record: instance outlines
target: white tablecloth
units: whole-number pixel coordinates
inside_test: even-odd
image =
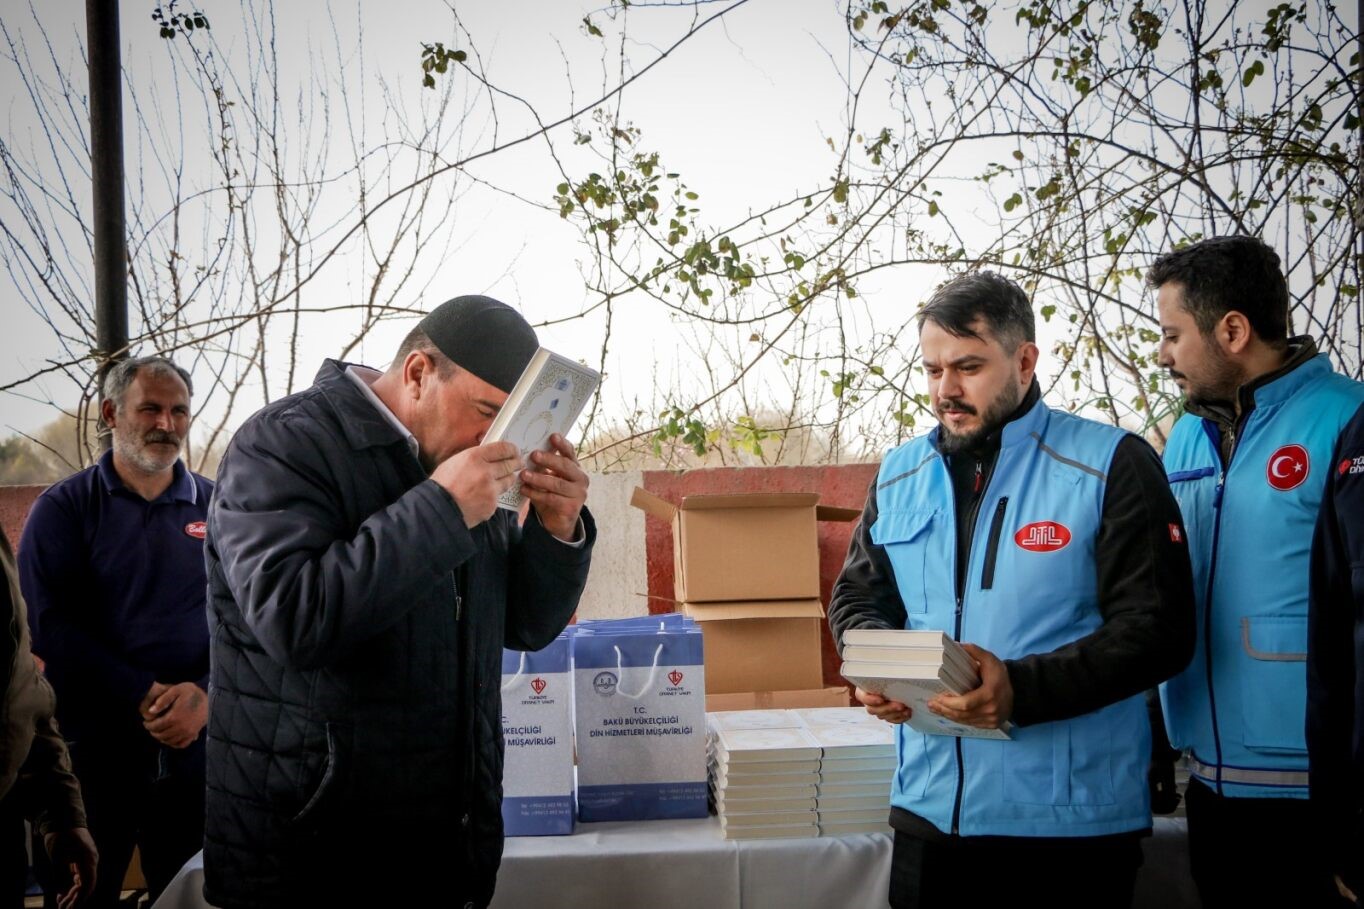
[[[717,817],[700,820],[580,824],[573,836],[508,838],[493,904],[494,909],[522,909],[526,907],[647,907],[651,909],[753,909],[805,907],[886,907],[892,837],[887,833],[828,838],[725,841],[721,837]],[[1136,906],[1157,909],[1192,909],[1199,906],[1187,866],[1184,819],[1157,819],[1155,837],[1142,841],[1147,859],[1138,879]],[[188,863],[157,902],[154,909],[204,909],[201,853]]]

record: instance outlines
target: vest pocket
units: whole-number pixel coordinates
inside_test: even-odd
[[[883,547],[894,569],[897,586],[907,613],[926,613],[928,606],[926,565],[931,537],[930,530],[937,511],[881,511],[870,530],[872,542]]]
[[[1305,666],[1307,643],[1307,618],[1303,616],[1242,617],[1240,624],[1242,649],[1248,659],[1239,675],[1244,745],[1262,753],[1305,754]]]
[[[1003,801],[1022,804],[1061,806],[1114,804],[1116,798],[1112,775],[1111,744],[1114,732],[1108,711],[1100,710],[1070,720],[1048,723],[1018,731],[1015,743],[1005,743],[1000,749]],[[1027,740],[1022,737],[1027,732],[1033,733]],[[1026,743],[1026,748],[1012,747]]]

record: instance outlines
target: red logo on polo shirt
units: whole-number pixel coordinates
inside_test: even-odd
[[[186,525],[184,531],[186,535],[196,539],[203,540],[206,536],[206,523],[202,521],[197,521]]]
[[[1279,448],[1270,456],[1266,466],[1266,477],[1270,486],[1281,491],[1290,490],[1302,484],[1306,479],[1310,471],[1310,463],[1308,453],[1304,447],[1298,444],[1289,444]]]
[[[677,670],[673,670],[668,675],[669,680],[673,686],[679,686],[684,677],[684,674]]]
[[[535,694],[540,695],[547,686],[547,682],[542,678],[538,677],[529,682]]]
[[[1168,526],[1171,541],[1175,543],[1181,543],[1184,541],[1183,532],[1179,524],[1171,523]]]
[[[1036,552],[1050,552],[1064,548],[1071,540],[1071,533],[1068,528],[1059,523],[1051,521],[1043,521],[1029,524],[1021,528],[1014,536],[1017,545],[1026,550]]]

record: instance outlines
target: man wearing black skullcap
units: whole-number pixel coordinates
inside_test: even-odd
[[[483,437],[537,346],[535,333],[516,310],[489,298],[465,295],[438,306],[409,334],[386,373],[328,360],[311,388],[268,405],[237,431],[220,466],[205,545],[212,638],[204,869],[206,899],[216,906],[407,905],[426,898],[449,906],[483,906],[490,902],[502,848],[500,671],[502,647],[533,651],[547,644],[567,625],[586,579],[595,528],[584,506],[588,483],[566,439],[552,436],[553,452],[535,452],[526,466],[512,443],[482,444]],[[523,523],[495,502],[519,474],[532,508]]]

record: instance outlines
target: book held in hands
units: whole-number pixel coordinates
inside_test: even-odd
[[[930,711],[926,703],[939,693],[963,694],[979,686],[980,682],[975,663],[956,640],[939,631],[858,628],[846,631],[842,638],[844,662],[840,671],[844,678],[863,690],[906,705],[912,711],[907,725],[922,733],[976,738],[1009,739],[1010,723],[998,729],[988,729],[955,722]]]
[[[555,433],[566,436],[600,382],[601,376],[595,370],[541,347],[532,357],[485,436],[484,443],[508,441],[517,445],[529,469],[528,455],[535,450],[547,451],[549,437]],[[524,500],[519,479],[499,498],[498,507],[517,511]]]

